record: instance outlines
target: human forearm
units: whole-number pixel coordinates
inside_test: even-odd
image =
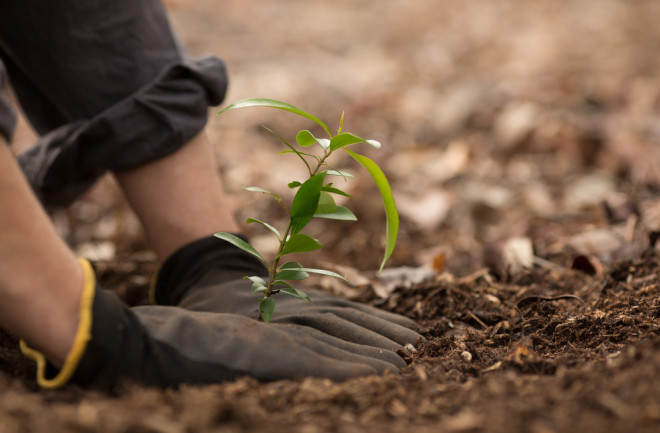
[[[4,143],[0,142],[0,198],[3,204],[0,216],[0,326],[25,339],[55,361],[60,362],[64,360],[73,341],[78,319],[79,300],[83,285],[82,272],[74,256],[55,231],[47,215],[32,193],[9,149]]]
[[[162,261],[177,249],[190,242],[218,231],[237,232],[239,228],[225,195],[206,134],[202,132],[175,153],[171,155],[130,171],[114,173],[129,202],[144,226],[148,241]]]

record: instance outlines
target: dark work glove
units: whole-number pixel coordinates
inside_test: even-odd
[[[174,253],[163,265],[157,276],[152,292],[155,302],[164,305],[176,305],[189,310],[238,314],[253,318],[258,318],[258,297],[250,292],[251,282],[242,277],[255,275],[267,276],[267,270],[257,259],[225,241],[212,237],[193,242]],[[303,325],[349,342],[376,347],[394,352],[403,345],[415,343],[421,336],[410,329],[415,323],[410,319],[355,302],[339,299],[318,291],[306,291],[313,302],[305,302],[283,294],[277,295],[275,311],[271,323]]]
[[[45,388],[55,388],[69,382],[101,388],[109,388],[126,379],[161,387],[176,386],[183,383],[216,383],[244,376],[251,376],[264,381],[312,376],[343,380],[358,376],[396,370],[405,364],[399,355],[373,347],[351,343],[306,326],[278,324],[265,324],[241,315],[192,311],[170,306],[149,306],[129,308],[122,304],[114,293],[96,288],[93,271],[87,262],[81,261],[85,274],[85,287],[81,304],[80,322],[73,346],[62,367],[58,369],[49,364],[42,354],[21,342],[23,353],[37,362],[38,383]]]

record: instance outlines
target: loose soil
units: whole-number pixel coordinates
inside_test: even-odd
[[[284,99],[330,120],[346,109],[347,130],[383,141],[383,151],[368,153],[384,167],[392,183],[402,216],[399,246],[390,264],[399,279],[396,283],[375,276],[382,249],[383,217],[378,195],[368,179],[355,178],[349,188],[354,199],[347,204],[361,219],[351,225],[311,226],[326,248],[309,260],[355,274],[350,288],[316,281],[325,290],[411,317],[424,338],[415,352],[401,351],[409,365],[397,375],[372,376],[341,383],[315,379],[261,383],[247,377],[230,383],[162,391],[128,383],[108,395],[71,386],[53,392],[36,388],[33,366],[20,355],[15,337],[0,333],[0,432],[131,432],[135,433],[234,432],[534,432],[660,432],[660,252],[656,246],[660,231],[659,84],[656,71],[660,29],[655,23],[660,7],[655,1],[585,3],[580,1],[481,1],[421,0],[404,5],[399,1],[223,1],[167,1],[176,28],[194,55],[212,51],[224,57],[234,78],[228,101],[256,95]],[[130,306],[145,303],[148,281],[157,266],[115,185],[108,177],[68,209],[51,211],[56,226],[75,250],[93,259],[102,286],[117,291]],[[296,162],[274,154],[282,149],[256,126],[264,122],[284,135],[308,126],[284,114],[261,111],[211,119],[208,129],[217,145],[220,167],[241,219],[252,216],[278,222],[277,207],[241,190],[241,186],[282,186],[298,173]],[[271,245],[260,230],[247,226],[252,239],[266,249]],[[30,141],[30,131],[24,124],[17,135],[18,147]]]

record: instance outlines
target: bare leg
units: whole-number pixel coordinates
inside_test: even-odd
[[[78,324],[80,299],[83,286],[83,273],[74,255],[57,234],[50,220],[32,192],[6,143],[0,138],[0,247],[0,326],[24,339],[33,347],[40,350],[55,363],[63,362],[72,345]]]
[[[174,154],[127,172],[114,173],[129,202],[144,226],[148,241],[161,261],[165,259],[178,248],[192,241],[219,231],[237,232],[239,227],[227,202],[214,160],[208,139],[205,133],[201,133]]]

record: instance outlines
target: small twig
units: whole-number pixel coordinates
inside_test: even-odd
[[[524,320],[524,317],[520,308],[520,304],[529,301],[552,301],[566,299],[571,299],[576,300],[580,302],[584,305],[586,304],[584,300],[579,297],[575,295],[567,294],[562,295],[554,296],[529,295],[521,299],[516,302],[515,307],[519,314],[522,320]]]
[[[624,238],[627,243],[633,242],[636,228],[638,223],[639,218],[634,214],[630,215],[626,221],[625,230],[625,234]]]
[[[657,278],[657,275],[655,274],[651,274],[649,275],[637,278],[632,279],[632,281],[631,282],[635,284],[645,283],[653,280]]]
[[[552,269],[556,269],[560,268],[560,266],[550,261],[537,256],[534,256],[533,261],[534,264],[540,267],[545,268]]]
[[[489,328],[488,327],[484,322],[475,315],[472,311],[468,310],[467,309],[467,314],[473,319],[480,325],[485,329]]]
[[[466,284],[470,284],[474,282],[480,278],[483,278],[488,284],[492,284],[492,279],[490,276],[488,268],[483,268],[471,274],[456,280],[456,285]]]

